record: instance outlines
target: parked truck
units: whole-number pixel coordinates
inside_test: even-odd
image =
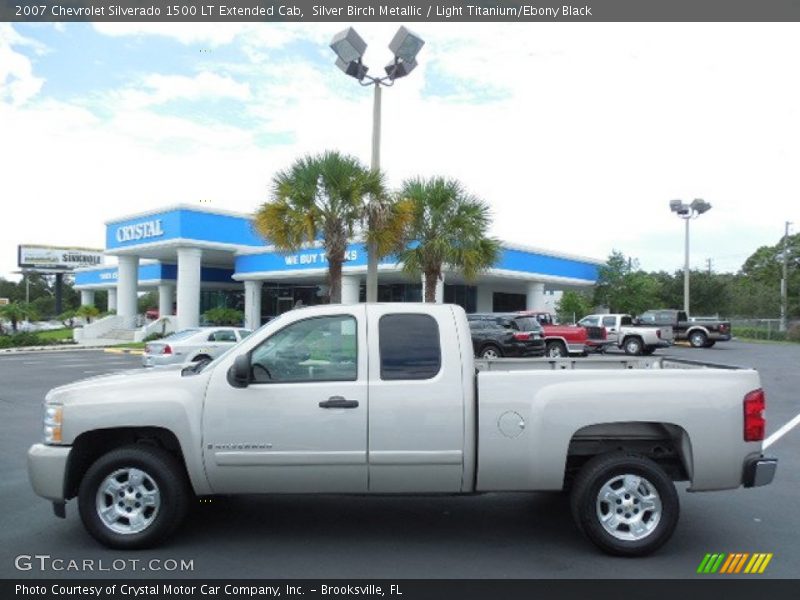
[[[535,318],[544,330],[546,343],[545,354],[551,358],[557,358],[578,355],[585,356],[588,352],[603,351],[610,343],[607,339],[605,328],[598,326],[585,326],[566,324],[558,324],[556,319],[551,313],[542,311],[522,311],[518,314]]]
[[[651,358],[525,359],[475,360],[465,311],[454,305],[406,304],[317,305],[284,313],[211,362],[130,371],[88,379],[49,391],[44,404],[44,439],[28,451],[29,476],[36,493],[52,502],[57,516],[65,517],[65,502],[77,497],[78,511],[88,533],[110,548],[129,549],[158,545],[177,529],[194,498],[220,494],[470,494],[507,491],[569,490],[572,513],[579,529],[598,547],[612,554],[632,556],[650,553],[669,540],[678,522],[679,501],[674,482],[686,481],[693,492],[765,485],[772,481],[778,460],[762,455],[765,399],[757,371]]]
[[[648,310],[637,318],[636,323],[641,325],[662,326],[668,326],[672,328],[675,341],[688,341],[693,348],[709,348],[714,346],[717,341],[729,341],[732,337],[730,321],[707,319],[700,321],[692,321],[685,311],[670,309],[660,309],[656,310]]]
[[[673,342],[673,329],[668,326],[655,326],[635,325],[633,317],[627,314],[613,313],[615,314],[600,314],[588,315],[580,320],[578,324],[585,327],[603,327],[606,332],[608,341],[630,355],[651,355],[656,349],[670,347]]]

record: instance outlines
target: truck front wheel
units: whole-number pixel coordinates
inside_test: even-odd
[[[621,556],[642,556],[654,552],[670,538],[676,527],[679,515],[679,499],[673,483],[662,468],[654,462],[643,456],[619,452],[597,456],[586,463],[575,479],[571,496],[571,507],[574,520],[583,533],[600,549],[610,554]]]
[[[100,457],[87,471],[81,482],[78,495],[80,516],[87,531],[97,540],[108,547],[119,549],[135,549],[155,546],[175,531],[184,518],[188,507],[190,492],[185,473],[179,462],[173,455],[159,448],[140,444],[118,448]]]

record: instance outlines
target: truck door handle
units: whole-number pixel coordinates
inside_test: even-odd
[[[359,406],[359,402],[355,400],[348,400],[341,396],[331,396],[328,400],[319,402],[319,407],[324,408],[355,408]]]

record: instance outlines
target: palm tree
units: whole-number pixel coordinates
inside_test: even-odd
[[[426,180],[419,178],[405,181],[400,194],[413,204],[413,219],[411,227],[411,234],[416,243],[399,254],[404,270],[413,275],[423,274],[425,279],[424,298],[425,302],[434,302],[436,285],[441,276],[444,267],[461,271],[467,280],[474,280],[480,272],[496,263],[500,254],[500,246],[497,240],[487,236],[490,219],[489,208],[485,203],[466,192],[458,181],[439,177]]]
[[[92,319],[97,317],[101,314],[99,309],[93,305],[81,305],[75,312],[76,316],[84,318],[87,324],[91,323]]]
[[[18,329],[18,322],[28,320],[30,321],[38,319],[38,315],[35,309],[29,303],[13,302],[0,307],[0,317],[4,318],[10,321],[12,326],[12,330],[15,334]]]
[[[385,199],[386,195],[382,173],[367,169],[355,158],[331,150],[320,155],[311,155],[300,158],[289,169],[277,172],[272,181],[272,199],[261,206],[255,215],[254,226],[259,234],[282,251],[295,251],[321,238],[328,262],[328,279],[331,303],[341,302],[341,285],[342,269],[349,240],[374,212],[367,212],[368,198]],[[379,242],[392,237],[380,231],[372,238]],[[382,223],[387,226],[396,223],[392,217]],[[385,251],[396,244],[386,242],[382,245]],[[394,211],[390,210],[385,214],[392,215]]]

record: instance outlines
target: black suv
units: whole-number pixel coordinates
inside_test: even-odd
[[[501,313],[477,313],[467,315],[471,331],[474,353],[480,358],[517,357],[540,357],[545,355],[545,341],[544,330],[535,317]]]

